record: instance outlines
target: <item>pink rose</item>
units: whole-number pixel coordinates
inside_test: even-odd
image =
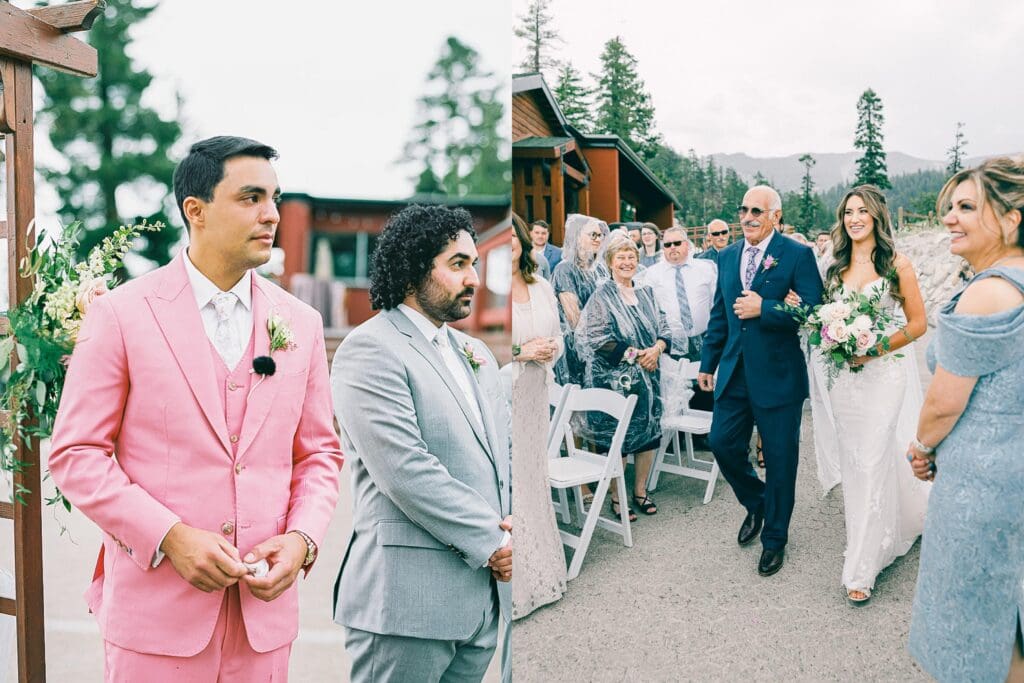
[[[875,341],[875,336],[872,332],[866,331],[862,331],[857,334],[856,339],[856,347],[859,352],[864,352],[874,345]]]
[[[80,283],[76,297],[76,306],[80,314],[84,317],[88,309],[97,297],[109,292],[105,277],[97,277],[89,280],[84,280]]]

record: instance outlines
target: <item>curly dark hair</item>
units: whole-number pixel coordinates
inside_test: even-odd
[[[462,208],[411,205],[390,216],[377,242],[370,268],[370,298],[373,309],[394,309],[410,294],[419,290],[433,269],[433,259],[464,231],[470,234],[475,242],[477,238],[469,212]]]

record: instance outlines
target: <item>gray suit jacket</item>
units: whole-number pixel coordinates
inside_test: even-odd
[[[510,583],[495,582],[484,564],[500,544],[504,533],[497,524],[510,512],[509,416],[495,359],[483,343],[452,329],[453,348],[460,349],[468,342],[486,361],[475,374],[464,360],[485,424],[481,429],[438,351],[400,310],[383,311],[348,335],[334,356],[331,379],[334,405],[341,431],[342,445],[352,474],[353,532],[335,587],[335,621],[341,625],[375,633],[444,640],[464,640],[473,634],[497,592],[506,621],[510,610]]]

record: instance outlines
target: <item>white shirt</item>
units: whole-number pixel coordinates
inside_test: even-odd
[[[204,329],[209,339],[213,344],[217,327],[217,314],[211,299],[222,291],[195,267],[185,251],[184,264],[203,323]],[[238,351],[240,357],[247,346],[252,333],[253,323],[251,284],[252,272],[247,270],[240,280],[229,291],[237,296],[240,305],[236,304],[231,314],[229,324],[235,326],[241,347]],[[236,363],[230,363],[225,358],[225,362],[231,370]]]
[[[717,266],[713,261],[702,259],[695,259],[691,254],[682,265],[682,273],[693,324],[692,335],[703,335],[707,329],[717,284]],[[665,314],[674,338],[678,335],[684,337],[689,335],[682,329],[680,317],[679,302],[676,289],[676,267],[664,258],[637,276],[640,283],[652,287],[657,302]]]
[[[218,287],[197,269],[191,261],[186,250],[183,256],[186,271],[202,320],[207,337],[213,343],[217,326],[217,314],[212,302],[213,297],[222,291]],[[241,305],[236,304],[230,318],[230,323],[236,326],[241,344],[239,355],[243,354],[252,333],[253,321],[251,289],[251,271],[247,271],[230,291],[236,295]],[[151,564],[155,568],[160,564],[165,556],[160,547],[170,529],[168,529],[157,545]],[[231,367],[235,364],[230,363],[225,358],[225,363]]]
[[[440,333],[450,342],[445,346],[435,346],[459,386],[479,425],[483,426],[482,416],[464,363],[454,354],[458,353],[451,345],[452,338],[446,323],[438,327],[421,313],[403,303],[397,307],[413,324],[424,337],[428,343],[433,343],[434,338]],[[511,534],[506,531],[498,548],[504,548],[511,540]],[[486,561],[483,566],[488,566]]]
[[[772,230],[767,237],[755,246],[751,245],[745,238],[739,273],[741,285],[743,283],[749,257],[748,250],[757,248],[758,252],[755,264],[754,278],[755,278],[763,260],[768,246],[774,236],[776,231]]]

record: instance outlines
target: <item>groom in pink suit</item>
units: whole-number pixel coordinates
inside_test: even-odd
[[[72,358],[53,435],[49,469],[65,496],[104,531],[93,581],[85,596],[105,639],[107,681],[286,681],[290,648],[298,632],[297,574],[310,569],[336,504],[342,455],[332,420],[331,398],[321,319],[315,311],[251,271],[268,260],[279,218],[276,204],[280,191],[270,160],[278,156],[272,148],[244,137],[216,137],[195,144],[174,173],[175,197],[189,231],[189,247],[166,266],[124,284],[94,301],[85,320]]]

